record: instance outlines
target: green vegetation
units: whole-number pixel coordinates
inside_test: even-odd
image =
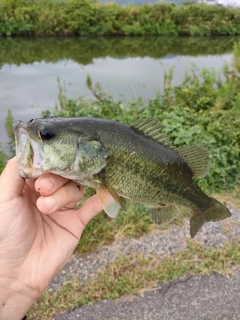
[[[101,3],[95,0],[70,0],[66,1],[42,0],[0,0],[0,35],[10,36],[15,35],[77,35],[81,36],[124,35],[130,36],[155,35],[179,35],[198,36],[221,35],[236,35],[240,34],[240,9],[192,3],[187,3],[178,7],[169,3],[145,4],[141,6],[128,6],[124,7],[115,3]]]
[[[239,110],[240,98],[240,84],[239,80],[240,62],[240,46],[236,44],[234,48],[234,55],[232,66],[225,66],[222,75],[218,74],[213,70],[204,69],[200,71],[193,67],[192,72],[187,74],[180,85],[173,87],[171,83],[174,71],[170,69],[169,74],[165,74],[164,89],[164,94],[157,93],[147,104],[141,98],[133,102],[120,98],[116,101],[104,91],[99,83],[94,84],[88,75],[86,83],[94,98],[81,97],[77,99],[68,99],[65,93],[66,88],[59,83],[59,103],[60,107],[55,109],[52,115],[48,110],[42,116],[63,116],[68,117],[89,116],[113,119],[130,124],[137,118],[145,118],[152,117],[158,119],[162,124],[163,130],[167,132],[176,146],[193,145],[202,145],[207,147],[212,155],[212,165],[211,170],[207,177],[196,182],[208,193],[219,192],[227,192],[235,190],[237,198],[239,197],[240,175],[240,134],[239,130],[240,124]],[[134,205],[126,200],[127,213],[121,212],[116,219],[110,219],[103,213],[97,216],[86,228],[78,248],[80,252],[96,251],[101,245],[110,243],[119,236],[136,237],[140,236],[151,229],[152,225],[147,213],[143,207]],[[12,117],[9,112],[6,123],[8,134],[11,137]],[[87,195],[93,191],[87,190]],[[178,219],[175,223],[182,223]]]
[[[221,248],[207,249],[202,245],[189,241],[187,248],[179,252],[174,257],[165,257],[159,258],[159,256],[153,254],[146,257],[133,253],[127,256],[119,256],[111,263],[105,267],[92,279],[88,281],[83,285],[79,284],[78,280],[71,282],[66,282],[61,289],[53,292],[46,291],[29,312],[29,319],[41,318],[42,320],[51,319],[55,313],[73,309],[84,305],[105,299],[115,299],[121,296],[135,293],[143,289],[152,288],[160,281],[169,281],[187,274],[213,273],[216,272],[223,274],[231,274],[234,266],[239,266],[240,260],[240,246],[239,242],[228,244]]]
[[[232,67],[224,66],[223,74],[217,74],[215,70],[198,70],[193,66],[191,72],[185,74],[182,84],[174,87],[171,83],[174,71],[170,69],[169,74],[165,74],[163,94],[157,94],[146,105],[141,98],[133,102],[120,99],[116,101],[104,91],[99,83],[93,84],[89,75],[86,82],[88,88],[92,93],[95,99],[87,99],[83,97],[76,99],[68,99],[65,94],[65,89],[59,83],[59,100],[60,108],[56,108],[53,113],[54,116],[65,116],[69,117],[88,116],[112,119],[130,124],[136,119],[152,117],[160,121],[165,132],[167,132],[176,146],[193,145],[203,145],[209,148],[212,158],[212,169],[206,178],[199,180],[200,185],[208,192],[215,192],[232,189],[239,181],[240,164],[239,160],[240,152],[240,134],[239,130],[240,124],[239,110],[240,98],[240,84],[238,75],[240,70],[240,47],[235,45]],[[48,111],[45,115],[51,115]]]
[[[223,74],[218,75],[215,70],[204,70],[200,71],[193,67],[192,73],[186,74],[181,85],[173,87],[171,83],[173,76],[173,69],[165,75],[164,94],[157,94],[146,105],[141,98],[134,102],[128,102],[121,99],[116,101],[104,91],[99,83],[93,84],[89,75],[85,83],[95,98],[89,99],[82,97],[75,99],[67,98],[64,87],[59,83],[59,100],[60,108],[56,108],[52,115],[69,117],[88,116],[112,119],[130,124],[136,119],[152,117],[162,122],[163,131],[168,132],[175,146],[194,145],[207,146],[212,156],[212,165],[210,173],[203,179],[196,181],[207,193],[234,191],[239,200],[240,173],[240,134],[239,130],[240,124],[239,110],[240,106],[240,84],[238,75],[240,70],[240,47],[236,44],[234,48],[234,55],[232,67],[224,66]],[[140,236],[151,229],[151,223],[147,213],[143,207],[133,205],[127,200],[127,213],[121,212],[115,220],[108,219],[104,213],[97,216],[86,228],[78,248],[80,252],[96,251],[103,244],[107,244],[120,236],[136,237]],[[42,115],[47,116],[51,115],[49,110]],[[182,223],[177,220],[173,223]]]

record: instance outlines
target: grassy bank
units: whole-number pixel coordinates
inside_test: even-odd
[[[202,4],[190,3],[179,6],[167,3],[149,4],[141,6],[129,6],[123,7],[114,3],[108,3],[104,4],[94,0],[71,0],[65,1],[43,0],[0,0],[0,35],[8,36],[17,35],[77,35],[81,36],[120,35],[134,36],[153,35],[176,35],[199,36],[222,35],[240,35],[240,9],[216,6],[210,6]]]

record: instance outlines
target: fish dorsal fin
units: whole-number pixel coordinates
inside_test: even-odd
[[[136,120],[131,126],[140,132],[141,132],[145,135],[150,137],[156,141],[174,150],[180,154],[186,161],[191,168],[195,177],[200,178],[206,176],[209,171],[211,163],[209,159],[210,155],[207,148],[199,146],[183,147],[177,148],[173,146],[166,133],[162,132],[162,127],[160,123],[156,120],[152,118],[149,118],[144,120],[140,119]]]
[[[204,147],[200,146],[193,146],[189,147],[182,147],[175,149],[186,161],[191,168],[195,177],[200,178],[205,177],[209,171],[211,163],[210,158],[209,160],[210,155],[208,149]]]
[[[171,142],[170,142],[169,138],[166,133],[162,132],[162,127],[160,123],[156,120],[152,118],[147,118],[149,119],[139,119],[135,121],[134,122],[132,125],[133,128],[141,132],[155,140],[160,143],[166,146],[171,146]]]

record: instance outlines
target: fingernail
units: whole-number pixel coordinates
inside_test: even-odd
[[[56,206],[57,202],[55,198],[52,196],[48,196],[50,197],[46,197],[42,199],[43,203],[44,206],[49,210],[55,209],[53,208]]]
[[[44,188],[45,190],[49,191],[53,190],[56,184],[55,185],[55,180],[51,177],[43,177],[39,180],[39,184],[40,188]]]

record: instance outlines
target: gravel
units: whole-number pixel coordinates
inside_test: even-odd
[[[140,253],[146,256],[153,253],[158,255],[159,257],[170,256],[178,251],[187,247],[186,239],[190,239],[189,230],[189,221],[186,221],[182,227],[173,225],[167,230],[159,230],[156,226],[152,232],[137,239],[127,239],[119,240],[108,246],[103,246],[95,253],[82,255],[76,252],[65,267],[49,286],[48,290],[57,290],[64,282],[72,280],[74,278],[78,277],[80,284],[83,284],[86,280],[95,276],[103,266],[107,265],[116,258],[119,254],[126,255],[133,253]],[[206,248],[215,247],[221,247],[227,242],[237,240],[239,237],[240,225],[240,209],[231,206],[228,207],[232,213],[232,217],[220,222],[210,222],[204,225],[193,241],[204,244]]]

